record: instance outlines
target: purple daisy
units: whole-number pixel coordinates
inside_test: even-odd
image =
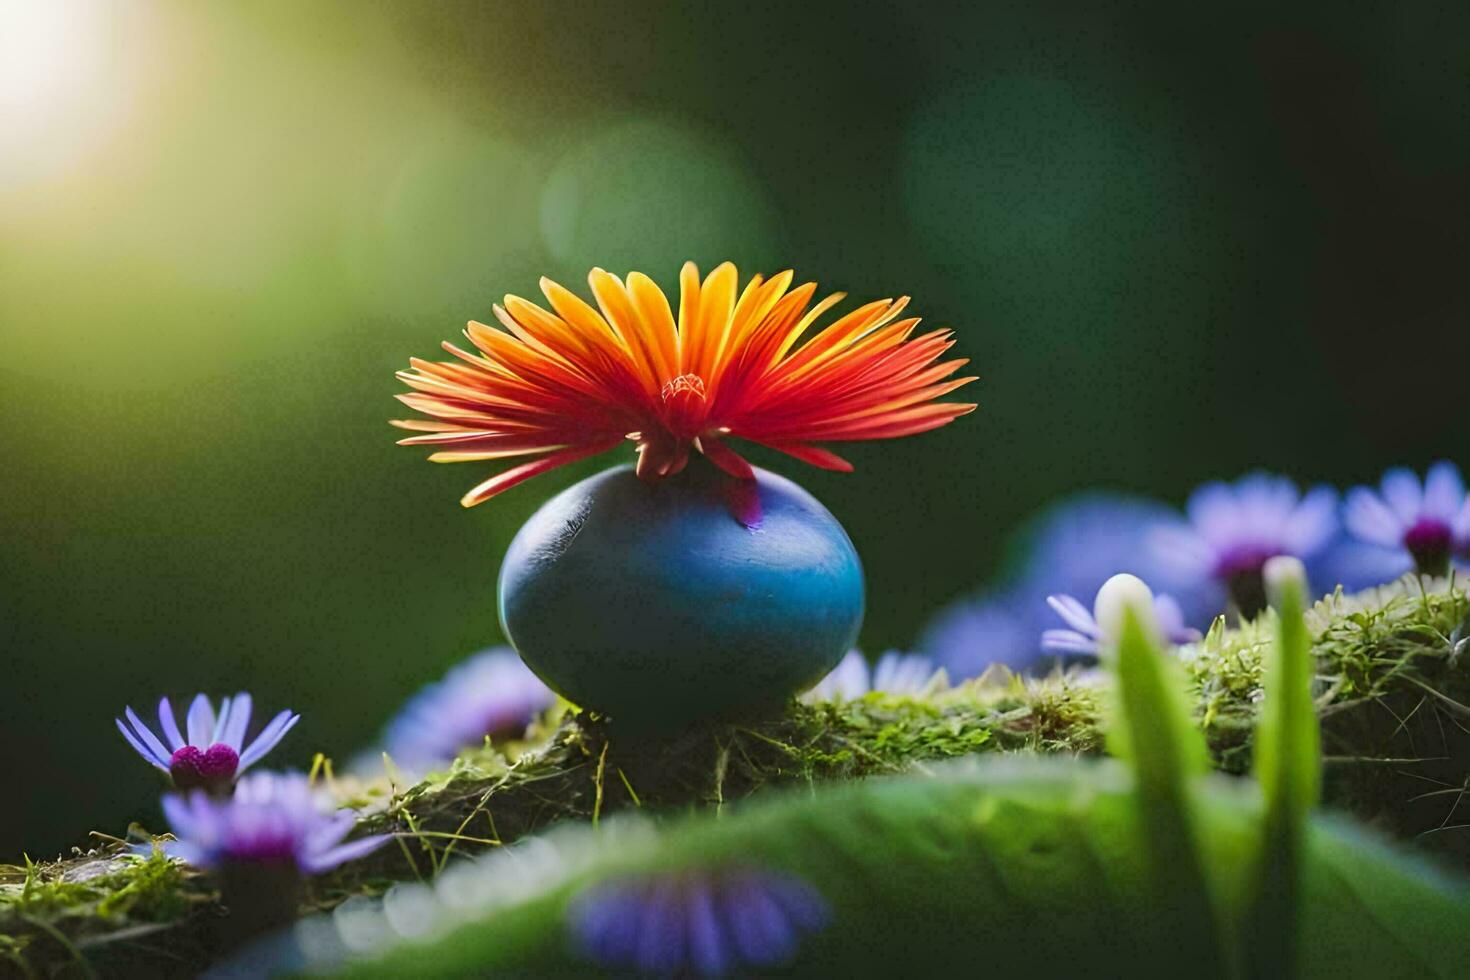
[[[186,717],[187,739],[180,729],[168,697],[161,698],[158,707],[158,722],[164,736],[163,741],[143,722],[130,706],[124,710],[128,725],[121,719],[115,719],[118,729],[133,748],[148,762],[169,775],[175,787],[181,790],[203,789],[216,794],[228,793],[239,774],[266,755],[300,719],[289,709],[280,711],[258,734],[248,747],[243,747],[252,712],[252,697],[243,691],[233,698],[224,697],[217,715],[208,697],[201,693],[194,698]]]
[[[830,919],[829,907],[812,886],[795,876],[750,868],[730,868],[713,871],[685,871],[616,880],[591,887],[575,898],[567,910],[567,925],[576,948],[585,958],[612,969],[666,975],[721,976],[775,967],[793,958],[803,935],[823,928]]]
[[[475,655],[450,670],[441,681],[427,685],[411,698],[389,725],[385,734],[385,749],[395,764],[416,772],[428,771],[451,763],[462,749],[482,745],[486,737],[501,739],[522,737],[529,723],[556,702],[556,695],[508,648],[495,648]]]
[[[1171,567],[1159,560],[1147,543],[1157,529],[1178,521],[1175,510],[1154,500],[1121,494],[1092,492],[1074,495],[1047,507],[1027,523],[1013,541],[1011,550],[1024,556],[1012,571],[1008,584],[979,597],[959,601],[942,610],[928,625],[917,646],[956,680],[978,676],[995,663],[1017,672],[1043,672],[1055,666],[1057,657],[1041,647],[1040,637],[1052,622],[1044,601],[1049,594],[1092,595],[1111,574],[1127,571],[1180,595]],[[1184,596],[1186,620],[1202,625],[1219,611],[1210,596]]]
[[[1096,656],[1103,633],[1093,613],[1077,599],[1068,595],[1055,595],[1047,597],[1047,602],[1069,629],[1048,629],[1042,635],[1041,644],[1044,649],[1054,653]],[[1153,610],[1161,633],[1171,644],[1178,645],[1195,642],[1203,638],[1200,632],[1186,625],[1179,604],[1169,595],[1160,593],[1153,596]]]
[[[993,664],[1000,664],[1018,673],[1040,668],[1047,659],[1037,642],[1037,630],[1025,614],[1027,604],[1022,596],[1010,592],[955,602],[941,610],[929,624],[919,642],[919,648],[955,679],[977,678]]]
[[[200,868],[221,869],[244,864],[291,869],[303,875],[317,874],[367,854],[389,839],[383,834],[343,843],[357,822],[353,810],[336,809],[324,795],[315,790],[304,775],[263,772],[241,778],[232,797],[220,798],[198,790],[185,794],[168,794],[162,800],[163,811],[178,842],[169,852]]]
[[[1322,485],[1302,495],[1289,479],[1257,472],[1232,483],[1211,482],[1193,492],[1186,507],[1188,522],[1157,528],[1149,541],[1157,558],[1169,566],[1167,580],[1202,592],[1225,592],[1240,616],[1253,617],[1267,605],[1261,570],[1268,559],[1280,555],[1290,555],[1309,563],[1323,554],[1338,532],[1336,491]]]
[[[917,654],[906,654],[894,651],[885,652],[872,667],[860,651],[854,650],[849,652],[835,668],[804,696],[809,701],[850,700],[860,698],[870,692],[880,692],[898,695],[915,695],[926,689],[939,670],[930,658]]]
[[[1422,483],[1414,472],[1404,468],[1390,469],[1383,477],[1378,490],[1358,486],[1347,493],[1342,511],[1343,523],[1349,533],[1370,550],[1362,557],[1377,560],[1384,580],[1395,578],[1412,569],[1427,575],[1446,575],[1457,551],[1470,557],[1470,502],[1459,468],[1445,460],[1430,467]]]
[[[1047,614],[1037,603],[1049,594],[1093,595],[1114,574],[1125,572],[1172,589],[1169,565],[1159,561],[1146,544],[1156,528],[1176,522],[1176,511],[1164,503],[1131,495],[1091,492],[1069,496],[1045,509],[1021,530],[1017,542],[1028,555],[1017,581],[1021,598],[1028,600],[1026,615],[1033,622]],[[1203,609],[1190,618],[1211,618],[1216,610]]]

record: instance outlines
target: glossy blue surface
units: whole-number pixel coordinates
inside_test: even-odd
[[[633,725],[657,726],[771,709],[820,680],[854,644],[863,615],[864,587],[859,557],[841,525],[814,497],[789,480],[758,468],[756,478],[764,516],[760,527],[750,530],[731,517],[720,487],[726,478],[698,459],[681,475],[654,485],[639,480],[629,465],[610,469],[574,485],[545,504],[516,535],[503,564],[499,586],[499,617],[509,639],[533,671],[568,700]]]

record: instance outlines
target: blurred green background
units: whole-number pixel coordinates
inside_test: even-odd
[[[467,513],[455,502],[486,470],[432,466],[394,443],[395,371],[545,274],[582,290],[587,268],[642,269],[670,288],[682,259],[798,274],[862,299],[910,292],[928,324],[952,325],[979,373],[980,412],[930,436],[852,449],[855,475],[823,474],[780,460],[847,525],[867,564],[871,602],[862,642],[869,651],[910,643],[931,611],[994,574],[1007,530],[1051,497],[1086,486],[1127,487],[1179,500],[1195,482],[1260,466],[1338,483],[1373,477],[1387,463],[1422,463],[1465,448],[1470,172],[1470,8],[1463,4],[1253,6],[1212,14],[1181,4],[985,3],[961,12],[905,2],[699,6],[544,3],[172,3],[135,0],[0,0],[0,648],[3,658],[1,857],[46,853],[156,814],[157,782],[111,727],[125,702],[149,707],[160,693],[254,691],[263,711],[289,704],[305,716],[272,761],[304,766],[318,748],[343,758],[368,741],[402,698],[467,653],[500,640],[492,597],[499,559],[516,528],[549,494],[611,461],[602,459],[537,480]]]

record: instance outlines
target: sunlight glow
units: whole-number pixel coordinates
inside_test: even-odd
[[[138,5],[129,2],[109,3],[104,0],[0,0],[0,179],[50,177],[97,145],[117,126],[125,103],[128,79],[120,77],[123,15],[138,12]],[[138,52],[128,50],[128,60],[135,63]]]

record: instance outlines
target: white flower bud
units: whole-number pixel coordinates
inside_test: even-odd
[[[1116,644],[1122,633],[1126,609],[1130,609],[1148,634],[1158,644],[1161,634],[1154,607],[1152,592],[1142,580],[1130,574],[1118,574],[1110,578],[1100,589],[1095,600],[1094,617],[1107,643]]]

